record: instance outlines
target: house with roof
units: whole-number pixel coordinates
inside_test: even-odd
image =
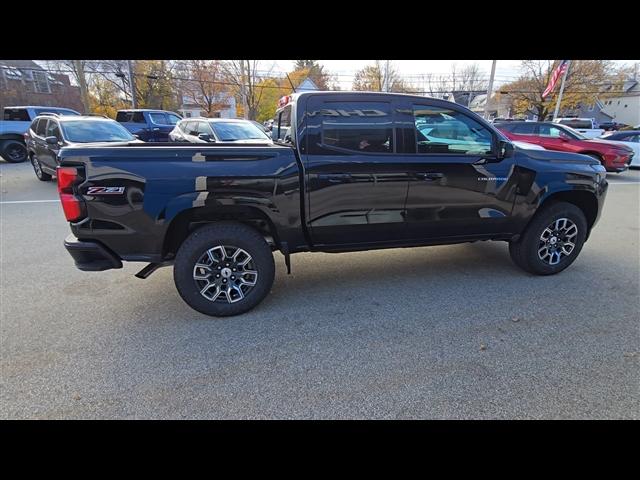
[[[220,92],[215,98],[214,102],[215,108],[209,115],[202,107],[203,102],[196,102],[192,95],[181,95],[181,105],[177,112],[184,118],[200,117],[223,118],[237,118],[236,101],[234,96],[227,92]]]
[[[311,78],[307,77],[296,87],[296,92],[318,91],[319,89],[317,85],[313,81]]]
[[[640,124],[640,82],[633,77],[625,81],[621,89],[623,93],[613,97],[599,98],[592,104],[581,104],[573,108],[562,109],[561,116],[566,117],[593,118],[599,123],[612,122],[622,123],[633,126]],[[607,88],[611,89],[615,88],[613,84]]]
[[[6,106],[19,105],[33,105],[52,106],[68,108],[79,111],[83,111],[80,88],[72,84],[68,75],[61,73],[53,73],[49,72],[32,60],[0,60],[0,109]]]
[[[633,126],[640,125],[640,82],[634,78],[626,81],[623,85],[622,89],[623,93],[619,96],[608,98],[602,101],[602,112],[610,117],[613,121]]]

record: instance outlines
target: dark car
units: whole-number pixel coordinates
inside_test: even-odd
[[[116,121],[122,124],[128,130],[142,140],[146,142],[167,142],[169,139],[169,134],[182,117],[174,112],[161,110],[143,109],[129,109],[127,110],[119,110],[116,115]]]
[[[170,141],[177,142],[202,143],[221,142],[246,143],[271,143],[271,139],[263,128],[256,126],[254,122],[248,120],[240,119],[202,118],[190,118],[181,120],[169,134]]]
[[[157,267],[173,265],[173,276],[178,292],[187,304],[201,312],[215,316],[236,315],[257,306],[271,290],[275,273],[273,251],[280,251],[289,269],[291,253],[304,252],[340,252],[492,240],[509,242],[509,251],[516,266],[536,275],[553,275],[569,267],[578,255],[600,217],[608,185],[605,170],[599,161],[583,155],[555,151],[519,149],[482,117],[453,102],[418,96],[387,93],[314,91],[295,94],[280,106],[273,129],[274,143],[182,143],[104,147],[71,147],[62,149],[58,180],[62,206],[72,232],[64,243],[79,269],[93,271],[122,268],[123,261],[149,263],[136,276],[146,279]],[[295,288],[277,293],[281,300],[302,301]],[[385,283],[394,281],[381,271],[378,295],[384,295]],[[540,289],[550,288],[547,283],[531,281]],[[343,282],[338,272],[331,282]],[[558,294],[552,289],[542,293],[552,296]],[[388,299],[399,304],[408,299]]]
[[[54,114],[43,114],[34,119],[25,135],[28,156],[33,166],[37,178],[42,181],[49,181],[56,173],[56,168],[59,164],[58,154],[61,148],[73,145],[103,143],[109,144],[118,143],[142,143],[118,123],[105,117],[95,116],[61,116]]]
[[[632,149],[623,145],[617,144],[601,139],[590,139],[569,127],[558,123],[548,122],[511,122],[507,123],[499,123],[494,126],[499,129],[510,139],[541,145],[546,149],[564,152],[579,153],[597,159],[610,172],[622,172],[628,169],[634,154]]]

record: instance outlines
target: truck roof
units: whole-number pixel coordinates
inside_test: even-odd
[[[3,108],[8,109],[36,109],[34,108],[41,109],[50,109],[63,110],[72,111],[78,113],[77,111],[70,108],[64,107],[51,106],[33,105],[30,105],[26,106],[6,106]]]
[[[443,102],[450,102],[441,98],[405,93],[390,92],[368,91],[351,91],[349,90],[345,91],[339,90],[341,91],[310,91],[295,93],[288,96],[291,100],[281,107],[278,107],[276,111],[278,111],[302,97],[322,94],[323,95],[343,95],[347,94],[350,95],[363,96],[375,94],[376,95],[385,95],[383,96],[391,95],[401,97],[418,99],[422,100],[426,99]],[[286,96],[282,98],[288,97]]]

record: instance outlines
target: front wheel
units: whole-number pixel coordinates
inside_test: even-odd
[[[236,223],[221,222],[200,228],[191,234],[183,243],[177,253],[174,266],[174,280],[179,294],[186,303],[199,312],[213,316],[228,316],[240,314],[248,311],[260,303],[270,291],[274,280],[275,270],[274,260],[269,246],[261,235],[255,230],[245,225]]]
[[[581,250],[586,238],[588,225],[584,214],[581,209],[574,205],[566,202],[558,202],[545,207],[538,212],[517,242],[510,242],[509,251],[512,259],[516,265],[528,272],[539,275],[549,275],[558,273],[566,268],[574,262]]]

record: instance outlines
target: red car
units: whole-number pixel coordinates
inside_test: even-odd
[[[546,149],[560,151],[584,154],[598,159],[608,172],[621,172],[627,170],[633,156],[634,152],[631,148],[604,140],[596,139],[588,139],[574,130],[561,124],[549,122],[509,122],[494,125],[511,140],[531,143],[539,145]]]

